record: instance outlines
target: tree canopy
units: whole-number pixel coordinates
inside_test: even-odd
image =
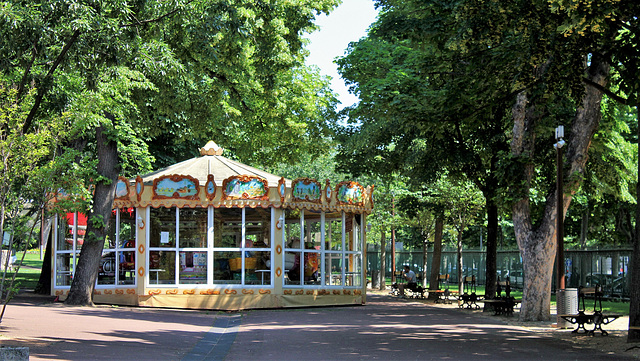
[[[348,54],[339,61],[341,72],[361,99],[361,103],[347,111],[352,125],[342,130],[342,159],[351,159],[343,165],[359,172],[387,173],[400,172],[418,183],[430,183],[444,172],[473,182],[495,209],[488,213],[488,224],[497,224],[498,210],[513,217],[515,233],[524,261],[526,279],[521,319],[548,319],[551,270],[554,248],[555,191],[553,129],[560,123],[568,128],[563,214],[587,176],[623,198],[633,176],[627,151],[607,144],[624,144],[612,133],[595,135],[604,110],[603,93],[615,98],[618,88],[630,94],[634,86],[617,80],[626,79],[629,84],[634,81],[632,60],[636,45],[634,7],[629,1],[607,1],[603,4],[591,2],[539,1],[499,2],[463,1],[455,3],[379,0],[381,15],[364,40],[351,44]],[[591,174],[585,168],[590,154],[597,155],[622,178],[611,178],[594,163]],[[624,133],[624,125],[610,128]],[[488,288],[493,281],[486,279]]]
[[[179,144],[193,139],[214,140],[245,162],[295,161],[304,153],[318,153],[328,132],[327,123],[331,118],[336,101],[326,79],[320,77],[317,70],[304,67],[304,34],[315,30],[313,20],[317,14],[327,13],[337,5],[338,0],[279,2],[182,0],[168,1],[147,0],[135,2],[64,1],[4,1],[0,6],[0,83],[2,87],[16,90],[13,102],[28,107],[27,115],[19,119],[22,135],[35,132],[41,120],[64,116],[73,134],[60,145],[63,152],[75,152],[69,163],[67,177],[84,181],[86,190],[92,184],[94,192],[85,204],[91,221],[68,301],[79,304],[90,303],[113,193],[117,175],[131,175],[149,170],[153,164],[146,144],[156,139],[169,139],[169,144]]]

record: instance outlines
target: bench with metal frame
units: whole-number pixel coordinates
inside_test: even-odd
[[[602,329],[602,325],[606,325],[614,321],[622,315],[610,314],[603,314],[602,309],[602,289],[600,285],[596,285],[595,287],[580,287],[579,290],[578,314],[560,315],[561,318],[573,324],[577,324],[577,328],[571,332],[574,333],[582,333],[590,335],[594,335],[596,331],[600,331],[603,336],[609,335],[608,332]],[[586,313],[585,301],[586,295],[593,295],[594,300],[593,313]],[[592,330],[587,330],[585,326],[588,324],[593,324],[594,326]]]
[[[460,296],[459,303],[459,308],[474,309],[480,309],[480,307],[476,302],[480,299],[476,293],[476,285],[477,287],[475,275],[470,276],[464,277],[463,282],[464,293]],[[471,294],[467,293],[467,289],[471,291]]]
[[[503,315],[510,316],[514,314],[514,309],[520,301],[511,296],[511,290],[509,278],[507,277],[504,281],[500,281],[498,278],[496,291],[497,297],[493,299],[485,299],[483,303],[491,305],[489,306],[494,310],[494,315]],[[505,291],[505,297],[502,297],[503,286]]]
[[[439,282],[437,290],[429,290],[430,293],[435,293],[437,296],[435,303],[443,303],[452,304],[452,300],[449,298],[454,294],[459,292],[457,291],[449,289],[449,274],[445,274],[443,275],[439,275],[438,282]],[[443,287],[446,286],[446,288]]]

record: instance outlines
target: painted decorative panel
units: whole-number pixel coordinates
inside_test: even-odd
[[[292,195],[295,201],[307,201],[317,203],[321,203],[321,186],[318,181],[307,178],[298,178],[292,182]]]
[[[337,200],[339,204],[345,204],[362,206],[364,203],[364,189],[361,185],[356,182],[349,181],[345,181],[340,183],[336,186],[336,194]]]
[[[142,192],[144,191],[144,185],[143,180],[139,175],[136,177],[136,181],[135,183],[137,200],[140,201],[142,196]]]
[[[153,191],[154,195],[154,199],[174,198],[189,199],[198,199],[199,183],[197,179],[190,176],[182,175],[170,175],[168,176],[164,176],[154,179]]]
[[[116,185],[116,189],[115,198],[118,199],[127,199],[129,195],[129,190],[128,179],[123,177],[118,177],[118,179]]]
[[[375,207],[374,206],[375,201],[374,200],[374,189],[375,185],[371,185],[370,188],[369,195],[370,193],[371,208]]]
[[[331,200],[332,190],[330,186],[330,182],[329,179],[326,179],[326,183],[325,192],[326,203],[329,204]]]
[[[278,192],[282,203],[283,201],[284,203],[285,196],[286,186],[284,177],[281,177],[281,178],[278,183]]]
[[[214,199],[215,197],[216,190],[216,186],[214,181],[214,177],[211,173],[210,175],[209,173],[207,181],[205,185],[205,192],[208,200],[210,201]]]
[[[267,180],[256,176],[251,176],[243,175],[241,176],[236,176],[225,179],[223,183],[223,199],[253,199],[268,200],[268,184]]]

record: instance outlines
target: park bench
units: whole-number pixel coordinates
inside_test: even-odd
[[[425,298],[425,293],[426,289],[425,289],[421,286],[417,285],[416,287],[412,288],[405,288],[405,295],[410,298],[423,299]]]
[[[405,290],[405,296],[411,298],[418,298],[422,299],[426,298],[425,295],[426,289],[418,285],[414,286],[416,287],[410,287],[412,288],[405,287],[404,292]],[[390,294],[396,296],[400,295],[400,291],[398,285],[399,285],[398,281],[401,280],[404,284],[404,278],[401,271],[394,272],[396,282],[392,284]]]
[[[497,297],[493,299],[484,299],[485,304],[489,304],[493,310],[495,315],[504,315],[509,316],[513,315],[514,309],[520,301],[511,296],[511,291],[510,284],[508,276],[505,281],[500,281],[498,278],[497,285],[497,290],[496,288]],[[503,286],[505,291],[505,297],[501,297]]]
[[[400,295],[399,294],[398,281],[403,279],[402,276],[402,272],[400,271],[394,271],[394,278],[395,282],[393,284],[392,282],[390,294],[396,296]]]
[[[459,303],[459,308],[474,309],[478,309],[481,307],[476,303],[479,299],[476,293],[476,279],[474,275],[468,276],[463,279],[464,293],[460,296]],[[467,289],[471,291],[471,293],[467,293]]]
[[[429,290],[430,293],[435,293],[437,296],[435,303],[443,303],[452,304],[451,296],[459,292],[458,291],[449,289],[449,274],[445,274],[443,275],[439,275],[438,280],[438,290]]]
[[[602,297],[603,295],[601,286],[597,285],[594,287],[579,287],[578,314],[560,315],[561,318],[573,324],[577,324],[577,328],[572,331],[572,333],[583,333],[591,335],[594,335],[596,331],[600,331],[603,336],[608,335],[608,332],[602,329],[602,325],[606,325],[614,321],[622,315],[608,314],[603,314],[602,309]],[[593,313],[586,313],[585,299],[588,295],[593,296],[594,302]],[[587,330],[585,326],[593,324],[594,326],[592,330]]]
[[[416,287],[409,288],[405,288],[405,293],[407,297],[419,299],[423,299],[426,298],[425,293],[428,290],[423,287],[419,285],[414,286]],[[422,273],[419,272],[417,275],[417,279],[420,280],[422,279]]]
[[[512,297],[500,297],[493,299],[485,299],[484,302],[490,304],[494,312],[494,315],[503,315],[510,316],[514,314],[514,309],[520,301]]]

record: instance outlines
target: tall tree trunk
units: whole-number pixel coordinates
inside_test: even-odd
[[[633,253],[631,259],[631,273],[630,298],[629,321],[629,326],[627,342],[640,342],[640,329],[630,329],[633,327],[637,328],[640,327],[640,201],[640,177],[639,179],[636,185],[637,198],[635,221],[635,235],[633,238]],[[640,103],[636,107],[638,121],[640,125]],[[639,143],[640,143],[640,127],[637,128]],[[640,161],[638,163],[639,177],[640,175]],[[638,149],[640,155],[640,144]]]
[[[109,135],[104,127],[100,126],[96,131],[96,144],[98,159],[97,172],[103,179],[96,182],[93,198],[93,207],[89,213],[86,234],[68,297],[64,304],[86,306],[93,305],[92,297],[95,286],[105,238],[108,232],[109,223],[113,204],[118,173],[118,165],[117,144]]]
[[[430,290],[437,290],[439,283],[439,274],[441,262],[442,239],[444,220],[439,217],[436,220],[434,236],[434,247],[432,259],[429,287]]]
[[[519,94],[512,110],[514,124],[511,148],[512,154],[524,164],[522,176],[525,182],[524,196],[513,205],[513,221],[516,238],[522,257],[525,276],[520,317],[521,321],[545,321],[550,319],[550,304],[551,280],[556,248],[556,218],[558,213],[556,202],[556,189],[551,190],[546,198],[546,206],[541,218],[534,229],[531,213],[529,193],[534,172],[534,166],[531,161],[535,153],[535,118],[532,106],[527,106],[527,93]],[[603,93],[595,87],[586,85],[583,97],[572,124],[567,145],[566,162],[569,166],[570,177],[565,177],[562,218],[566,213],[573,195],[579,187],[588,157],[587,153],[601,117],[600,106]],[[590,81],[602,87],[606,85],[610,67],[598,54],[593,54],[587,73]]]
[[[491,299],[495,297],[497,286],[497,248],[499,224],[498,221],[498,208],[493,197],[486,197],[485,195],[487,210],[487,214],[488,218],[487,225],[486,256],[486,272],[485,293],[485,297]]]
[[[386,235],[385,231],[381,229],[381,240],[380,263],[379,286],[380,290],[386,290],[386,238],[385,240]]]
[[[39,280],[33,292],[37,294],[47,295],[51,294],[51,276],[52,267],[51,262],[53,246],[53,234],[50,230],[51,230],[51,219],[49,219],[45,222],[46,226],[43,227],[42,233],[46,233],[46,246],[40,275]],[[47,227],[49,230],[45,231]]]
[[[514,156],[521,159],[524,166],[523,178],[526,183],[522,198],[513,205],[513,224],[523,263],[523,268],[526,275],[524,282],[520,320],[525,321],[547,321],[550,317],[551,278],[556,250],[556,218],[558,213],[556,201],[557,197],[555,188],[546,196],[546,206],[541,219],[534,229],[531,213],[529,194],[535,167],[530,160],[535,153],[535,120],[533,107],[527,105],[527,94],[520,93],[512,111],[514,123],[511,151]],[[570,166],[569,177],[565,177],[562,213],[560,217],[564,217],[571,201],[572,196],[579,187],[587,160],[587,153],[593,137],[600,121],[600,103],[602,99],[602,92],[594,87],[586,85],[582,103],[578,109],[569,134],[566,156],[566,163]],[[592,82],[605,87],[609,73],[609,65],[599,55],[593,54],[587,75]]]

